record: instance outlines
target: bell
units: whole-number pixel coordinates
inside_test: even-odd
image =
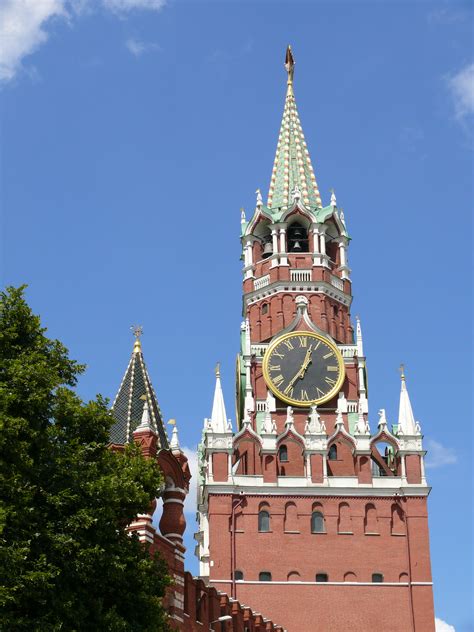
[[[267,258],[273,254],[273,250],[272,243],[269,241],[267,241],[264,246],[263,254],[262,257],[263,259]]]
[[[295,241],[293,247],[293,252],[298,252],[302,251],[302,249],[301,245],[299,241]]]
[[[297,239],[301,238],[303,235],[303,231],[299,228],[295,228],[293,232],[293,237]]]

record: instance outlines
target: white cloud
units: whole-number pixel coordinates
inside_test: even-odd
[[[33,52],[48,39],[48,33],[43,29],[47,22],[53,18],[66,18],[67,14],[63,0],[18,0],[7,0],[0,7],[0,39],[2,43],[0,50],[0,80],[8,81],[14,77],[20,66],[23,58]]]
[[[455,632],[455,627],[438,618],[435,618],[435,628],[436,632]]]
[[[474,62],[466,66],[457,73],[448,79],[448,85],[450,89],[454,104],[455,112],[457,118],[462,119],[468,115],[474,114]]]
[[[187,447],[183,447],[182,449],[187,458],[192,477],[190,483],[190,487],[189,492],[186,498],[184,508],[186,513],[194,515],[197,509],[197,491],[198,469],[198,458],[196,450],[191,449]]]
[[[125,45],[126,47],[133,56],[138,57],[145,53],[153,51],[159,51],[160,49],[159,45],[155,43],[142,41],[135,38],[130,38],[126,40]]]
[[[137,9],[146,10],[160,10],[166,4],[166,0],[102,0],[102,3],[105,8],[115,12],[125,12]]]
[[[427,452],[426,463],[426,468],[435,468],[456,463],[457,461],[457,457],[454,449],[449,447],[444,446],[440,443],[432,439],[428,439],[426,443]]]
[[[32,54],[43,44],[48,40],[50,23],[56,19],[71,23],[74,17],[90,14],[99,5],[95,0],[2,0],[0,4],[0,81],[6,82],[14,78],[21,68],[24,58]],[[102,7],[117,14],[124,14],[132,10],[150,10],[159,11],[165,4],[165,0],[101,0]],[[133,54],[139,54],[151,48],[148,44],[142,51]]]

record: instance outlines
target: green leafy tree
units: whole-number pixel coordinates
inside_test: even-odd
[[[38,317],[34,315],[24,298],[24,288],[8,288],[0,297],[0,480],[1,492],[0,525],[1,551],[0,630],[68,630],[159,631],[170,630],[161,602],[168,580],[164,564],[127,532],[126,527],[138,513],[146,512],[163,480],[155,462],[143,458],[137,446],[129,446],[122,454],[107,449],[109,429],[113,421],[105,400],[99,396],[93,401],[84,404],[72,389],[84,367],[68,357],[67,349],[57,340],[48,339]]]

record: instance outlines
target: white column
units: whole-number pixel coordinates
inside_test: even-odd
[[[401,474],[402,484],[406,484],[407,482],[406,474],[406,470],[405,455],[402,455],[401,458]]]
[[[208,476],[209,480],[213,481],[213,454],[212,452],[208,454],[208,458],[207,460],[209,465],[208,472]]]
[[[232,455],[230,451],[228,454],[228,479],[230,479],[232,474]]]
[[[282,227],[284,228],[280,228],[280,252],[282,255],[280,259],[280,265],[284,265],[284,266],[288,265],[288,261],[286,256],[285,255],[287,251],[286,242],[286,228]]]
[[[320,250],[321,254],[326,255],[326,250],[325,235],[323,231],[320,235]]]
[[[320,238],[319,233],[319,227],[313,227],[313,253],[315,254],[319,254],[320,250],[320,246],[319,241]]]
[[[272,228],[271,232],[272,236],[272,241],[273,253],[274,255],[278,253],[279,252],[278,247],[278,233],[276,228]]]
[[[340,262],[341,267],[345,267],[347,265],[346,256],[346,250],[345,243],[341,242],[339,242]]]
[[[250,239],[246,241],[244,251],[244,260],[245,266],[244,277],[245,279],[253,277],[253,259],[252,240]]]
[[[309,479],[311,479],[311,459],[309,454],[307,454],[306,457],[306,477]]]
[[[420,455],[420,459],[421,479],[421,483],[426,486],[425,464],[424,461],[424,456],[422,455]]]
[[[327,477],[328,479],[327,472],[327,456],[325,455],[323,455],[323,482],[327,484]]]

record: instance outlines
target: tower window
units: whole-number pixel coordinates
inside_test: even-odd
[[[263,571],[259,573],[259,581],[272,581],[272,576],[271,572],[265,571]]]
[[[324,518],[323,514],[319,511],[313,511],[311,518],[311,533],[325,533],[325,527]]]
[[[317,583],[323,583],[328,582],[328,574],[326,573],[317,573],[315,578]]]
[[[329,450],[328,457],[329,460],[337,460],[337,447],[334,443],[330,448]]]
[[[265,510],[260,510],[258,516],[258,531],[261,532],[269,532],[270,530],[270,516],[269,512]]]
[[[241,581],[244,579],[244,575],[242,571],[238,570],[237,569],[234,573],[234,580],[237,581]]]
[[[384,579],[384,577],[382,573],[373,573],[372,576],[372,582],[375,583],[383,583]]]
[[[288,453],[287,446],[285,445],[281,445],[279,448],[279,458],[280,462],[288,462]]]
[[[269,305],[268,303],[263,303],[261,311],[262,315],[264,315],[268,313]]]
[[[298,222],[295,222],[288,227],[288,252],[308,252],[308,237],[306,229]]]

